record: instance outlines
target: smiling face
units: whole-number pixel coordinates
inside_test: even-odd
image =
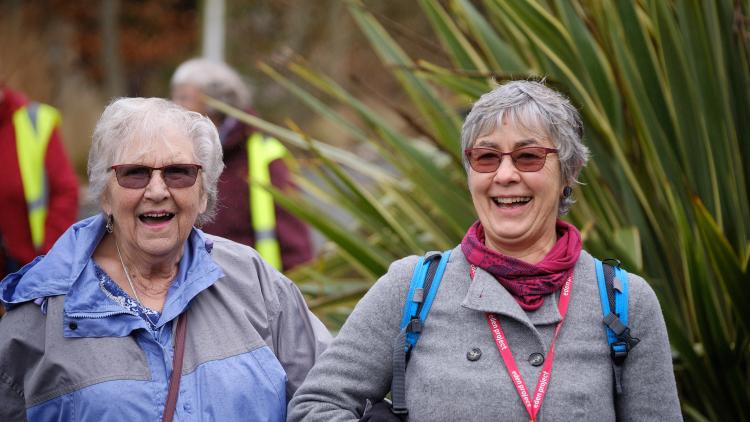
[[[207,209],[207,195],[203,192],[200,171],[194,185],[184,188],[170,188],[165,184],[160,171],[153,171],[148,185],[140,189],[132,189],[124,188],[118,184],[114,172],[110,170],[108,182],[102,205],[104,212],[113,216],[115,237],[124,254],[132,257],[139,256],[148,260],[156,260],[174,258],[178,259],[182,254],[182,246],[189,235],[198,215]],[[171,164],[183,164],[196,163],[193,144],[184,132],[166,128],[157,138],[145,139],[136,138],[127,145],[115,164],[138,164],[153,167],[160,167]]]
[[[470,168],[468,175],[469,188],[476,211],[484,229],[486,247],[502,253],[532,263],[540,262],[556,242],[555,224],[558,214],[558,208],[563,186],[560,173],[560,164],[556,154],[548,154],[543,168],[536,172],[521,172],[514,167],[510,156],[504,156],[498,169],[491,173],[479,173]],[[521,147],[536,146],[555,148],[553,142],[545,136],[540,136],[541,131],[528,131],[511,124],[504,120],[492,133],[478,138],[472,146],[493,148],[503,152],[510,152]]]

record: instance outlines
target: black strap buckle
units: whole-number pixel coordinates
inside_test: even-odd
[[[613,258],[608,258],[601,261],[604,263],[617,268],[621,268],[621,262],[619,259]]]
[[[611,352],[611,356],[614,362],[619,365],[623,363],[630,350],[637,345],[640,341],[639,339],[631,336],[629,328],[625,328],[617,337],[619,341],[613,342],[610,346]]]
[[[393,407],[391,410],[392,413],[396,415],[403,416],[408,415],[408,408]]]
[[[419,318],[415,316],[416,317],[412,317],[408,324],[406,328],[406,332],[409,333],[409,332],[420,333],[422,328],[422,323]]]
[[[618,339],[626,343],[628,350],[629,350],[636,346],[640,341],[640,339],[631,336],[629,328],[626,328],[621,335],[618,336]]]
[[[610,345],[610,351],[611,357],[614,363],[618,365],[622,364],[627,356],[628,356],[629,350],[627,343],[621,341],[615,342]]]

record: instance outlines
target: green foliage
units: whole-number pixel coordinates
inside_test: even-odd
[[[750,315],[740,309],[750,298],[748,282],[750,196],[750,118],[747,1],[642,0],[637,2],[610,0],[551,0],[419,1],[451,66],[412,60],[358,0],[348,1],[349,12],[409,99],[412,113],[396,110],[408,129],[396,131],[394,123],[326,77],[296,60],[283,73],[265,66],[263,71],[359,143],[357,156],[247,115],[246,120],[310,152],[307,161],[322,189],[300,176],[298,184],[320,201],[343,210],[352,221],[347,224],[329,218],[316,204],[274,192],[278,199],[334,242],[320,260],[291,274],[311,300],[312,307],[332,325],[340,323],[351,306],[391,261],[406,255],[449,248],[458,242],[475,217],[458,151],[461,111],[498,79],[540,77],[569,96],[583,114],[592,160],[584,172],[570,220],[582,230],[586,247],[600,257],[619,256],[628,270],[645,275],[657,291],[668,323],[684,414],[688,420],[750,420],[750,375],[748,371]],[[377,166],[360,157],[367,154],[379,157]]]

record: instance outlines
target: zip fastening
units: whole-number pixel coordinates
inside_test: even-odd
[[[140,316],[134,313],[125,311],[122,311],[117,311],[102,313],[80,313],[66,314],[64,315],[70,318],[79,318],[96,319],[107,318],[115,315],[124,314],[132,315],[137,317],[141,320]]]

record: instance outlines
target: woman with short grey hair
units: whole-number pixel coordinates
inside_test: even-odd
[[[99,203],[102,213],[73,224],[48,253],[0,282],[0,299],[9,311],[0,324],[0,421],[45,420],[161,420],[285,421],[287,402],[331,338],[324,326],[308,309],[297,286],[263,260],[254,249],[223,238],[206,234],[194,226],[210,220],[216,205],[217,184],[223,168],[221,147],[216,129],[208,118],[160,98],[120,98],[107,107],[95,127],[88,165],[91,194]]]
[[[656,296],[643,278],[617,270],[619,289],[628,291],[627,308],[629,322],[622,312],[608,321],[618,330],[618,341],[609,346],[597,273],[602,264],[583,249],[579,230],[559,218],[569,209],[577,179],[588,158],[588,149],[583,145],[581,117],[566,97],[536,81],[510,81],[481,96],[465,119],[461,141],[470,194],[478,217],[457,247],[439,254],[428,253],[426,260],[413,256],[394,262],[358,304],[323,357],[316,364],[290,403],[290,421],[465,421],[568,421],[577,420],[679,421],[681,417],[665,323]],[[411,281],[418,268],[442,280],[437,291],[412,286]],[[423,322],[405,310],[430,310]],[[394,408],[382,398],[391,390]],[[614,322],[628,324],[630,331],[620,330]],[[430,271],[424,261],[435,261]]]
[[[557,155],[560,163],[562,179],[566,186],[572,187],[578,184],[577,178],[588,160],[589,150],[582,142],[583,127],[579,113],[565,97],[538,82],[528,81],[515,81],[503,85],[485,94],[475,103],[462,128],[461,135],[461,147],[462,151],[472,147],[478,138],[495,131],[497,124],[505,119],[511,124],[531,131],[538,130],[537,136],[549,136],[558,149]],[[568,194],[560,197],[559,216],[566,214],[574,201],[572,195]],[[463,161],[465,169],[469,175],[470,165],[468,156],[464,155]]]

